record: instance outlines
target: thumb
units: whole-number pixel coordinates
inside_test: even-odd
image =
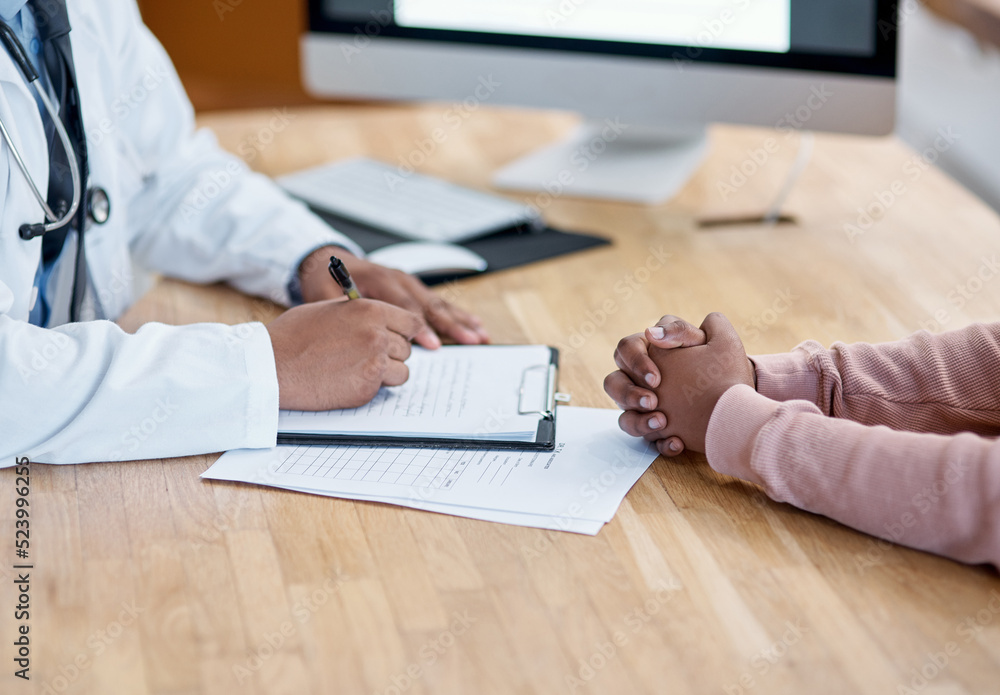
[[[707,344],[727,348],[737,347],[741,351],[743,351],[743,344],[736,330],[729,320],[722,314],[717,312],[713,312],[706,317],[702,324],[701,328],[704,332],[707,338]]]
[[[424,326],[413,339],[417,344],[427,349],[436,350],[442,346],[441,338],[428,326]]]
[[[666,315],[656,325],[646,330],[645,337],[653,346],[666,349],[704,345],[706,341],[706,335],[704,331],[673,315]]]

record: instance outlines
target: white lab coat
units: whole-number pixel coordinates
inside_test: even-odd
[[[356,248],[260,175],[250,173],[241,161],[219,150],[211,134],[194,130],[193,111],[166,54],[142,23],[134,0],[76,0],[69,3],[72,42],[89,148],[91,183],[107,189],[113,207],[108,224],[90,227],[85,237],[90,283],[86,306],[94,320],[42,330],[27,323],[43,240],[22,241],[17,232],[20,224],[40,222],[44,215],[5,144],[0,139],[0,467],[13,465],[17,456],[51,464],[169,457],[275,444],[278,409],[276,370],[269,338],[262,324],[169,326],[150,324],[129,336],[112,323],[138,296],[148,269],[203,284],[226,280],[243,291],[288,303],[287,284],[303,256],[327,243]],[[33,95],[6,51],[0,51],[0,114],[43,193],[47,186],[49,161],[40,114]],[[73,249],[67,243],[54,276],[60,292],[69,292]]]

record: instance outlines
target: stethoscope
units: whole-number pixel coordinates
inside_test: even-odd
[[[32,64],[23,46],[9,25],[0,19],[0,38],[28,84],[35,90],[51,119],[68,161],[73,190],[72,201],[68,209],[59,214],[52,210],[36,184],[2,120],[0,118],[0,134],[6,142],[16,163],[27,181],[34,196],[44,211],[46,222],[34,224],[22,224],[18,232],[22,239],[30,240],[48,233],[62,229],[71,223],[84,201],[88,218],[99,226],[109,221],[111,206],[107,192],[102,187],[92,187],[85,193],[75,148],[61,118],[45,90],[38,85],[39,75]]]

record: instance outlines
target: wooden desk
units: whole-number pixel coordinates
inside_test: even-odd
[[[629,494],[615,519],[596,538],[507,526],[243,485],[200,482],[215,455],[178,460],[33,469],[32,684],[11,683],[14,596],[10,574],[14,474],[0,472],[0,514],[5,543],[0,612],[4,692],[213,694],[494,693],[893,693],[902,685],[924,693],[997,693],[1000,671],[1000,583],[995,573],[891,545],[766,498],[759,489],[715,474],[701,458],[656,463]],[[813,161],[788,203],[798,225],[699,231],[695,218],[759,210],[777,190],[795,153],[795,135],[786,140],[766,131],[716,128],[709,160],[676,201],[654,208],[557,198],[545,211],[554,224],[609,234],[616,246],[454,285],[444,291],[485,318],[498,342],[539,342],[564,346],[562,385],[580,406],[612,406],[600,388],[616,341],[669,311],[694,319],[721,309],[742,329],[750,352],[783,351],[805,339],[879,340],[902,338],[936,316],[950,327],[1000,316],[1000,279],[977,284],[976,275],[1000,244],[998,216],[939,172],[914,168],[914,153],[896,141],[819,136]],[[272,175],[332,158],[368,153],[392,161],[417,151],[434,128],[446,126],[439,108],[356,108],[296,110],[284,131],[270,132],[270,111],[204,117],[227,147],[256,155],[252,165]],[[481,110],[433,147],[422,170],[483,186],[496,166],[557,136],[573,124],[566,116]],[[164,282],[123,318],[121,323],[268,320],[275,308],[224,289]],[[858,210],[888,196],[897,180],[906,188],[867,231],[850,240],[844,224],[858,224]],[[767,161],[726,201],[717,185],[765,155]],[[958,285],[971,293],[960,310],[948,298]],[[921,669],[932,675],[929,686],[912,680]]]

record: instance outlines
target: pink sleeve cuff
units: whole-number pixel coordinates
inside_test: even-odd
[[[717,403],[710,419],[706,437],[706,455],[710,464],[717,472],[764,486],[764,482],[751,468],[752,457],[757,436],[779,408],[781,404],[762,395],[747,385],[736,385],[727,390]]]
[[[818,406],[820,399],[820,373],[811,363],[812,356],[805,344],[790,353],[756,356],[750,358],[755,366],[757,378],[757,393],[774,401],[805,400]]]

